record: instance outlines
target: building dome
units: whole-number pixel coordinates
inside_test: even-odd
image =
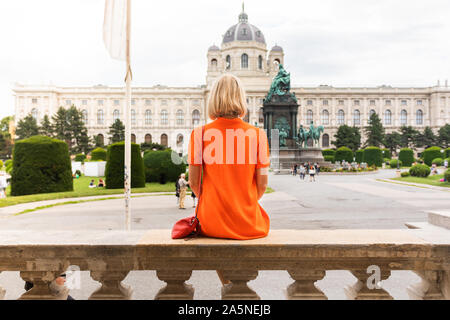
[[[275,45],[271,50],[271,51],[276,52],[283,52],[283,48],[277,45]]]
[[[263,33],[255,26],[248,23],[248,15],[244,11],[244,7],[242,12],[239,16],[239,23],[229,28],[223,37],[223,43],[229,43],[235,41],[254,41],[259,42],[265,44],[265,39]]]
[[[212,47],[209,47],[208,51],[220,51],[220,48],[218,46],[214,45],[210,46]]]

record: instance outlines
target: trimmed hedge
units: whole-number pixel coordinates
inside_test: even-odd
[[[362,148],[361,150],[357,150],[355,153],[356,162],[358,163],[362,163],[364,160],[364,151]]]
[[[7,167],[8,165],[13,163],[14,162],[10,159],[9,159],[4,162],[4,166]]]
[[[180,164],[175,164],[172,160],[172,149],[165,149],[167,150],[150,151],[145,153],[144,159],[146,182],[158,182],[162,184],[166,183],[168,181],[174,182],[178,179],[181,174],[186,172],[186,164],[181,160],[175,152],[174,155],[179,160]]]
[[[389,164],[390,166],[390,168],[397,168],[397,165],[399,161],[399,167],[402,167],[402,163],[403,164],[401,160],[400,161],[396,159],[391,159]]]
[[[324,157],[327,156],[335,156],[336,152],[335,150],[331,149],[324,149],[326,150],[322,150],[322,154]]]
[[[374,165],[378,167],[381,167],[383,162],[383,158],[381,149],[377,147],[368,147],[364,149],[364,162],[368,164],[369,166],[373,166]]]
[[[346,147],[341,147],[337,149],[335,156],[335,162],[339,161],[340,162],[344,160],[347,162],[353,162],[353,152],[350,148]]]
[[[0,169],[3,168],[4,163],[2,162],[4,161],[0,160]]]
[[[85,158],[86,160],[86,155],[81,153],[82,154],[78,154],[76,155],[74,160],[76,161],[74,162],[84,162]]]
[[[445,171],[444,174],[444,178],[447,183],[449,183],[450,181],[450,169],[449,169]]]
[[[422,156],[425,164],[429,166],[433,165],[432,164],[432,161],[437,158],[441,158],[442,157],[441,148],[439,147],[434,146],[434,147],[427,148],[427,149],[423,151]]]
[[[73,191],[73,181],[71,167],[71,163],[68,146],[66,142],[55,139],[45,136],[33,136],[33,137],[16,142],[13,153],[12,175],[11,182],[11,195],[15,196],[57,192]]]
[[[446,148],[444,151],[444,158],[450,158],[450,148]]]
[[[405,166],[409,167],[413,164],[415,160],[414,157],[414,153],[412,149],[408,148],[402,148],[400,151],[399,155],[399,159],[404,165]]]
[[[125,148],[124,142],[120,142],[112,144],[108,147],[105,171],[105,181],[107,189],[117,189],[124,188],[124,153],[125,155],[124,146]],[[140,145],[131,143],[131,188],[140,188],[145,187],[145,180],[144,165],[140,150]]]
[[[94,149],[91,153],[91,161],[106,161],[107,157],[107,151],[104,149],[99,147],[99,148]]]
[[[410,168],[409,172],[411,176],[420,177],[427,177],[429,176],[431,172],[430,168],[426,165],[420,164],[416,164]]]
[[[335,157],[331,155],[324,155],[324,160],[330,162],[334,162]]]
[[[401,177],[406,177],[410,176],[410,173],[407,171],[403,172],[401,172]]]
[[[433,160],[432,163],[432,164],[436,164],[436,166],[442,166],[443,162],[443,159],[441,158],[437,158]]]
[[[392,159],[392,155],[390,150],[386,148],[384,148],[382,149],[383,157],[384,158]]]

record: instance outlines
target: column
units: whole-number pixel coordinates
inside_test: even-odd
[[[232,282],[230,284],[226,285],[222,288],[222,300],[259,300],[260,298],[256,292],[250,288],[247,284],[248,282],[257,278],[258,272],[257,270],[225,270],[221,272],[223,273],[224,278]]]
[[[287,287],[287,298],[290,300],[327,300],[327,298],[323,292],[315,286],[315,282],[324,278],[325,274],[325,270],[288,270],[288,272],[295,281]]]
[[[393,299],[388,292],[381,288],[368,288],[368,281],[372,274],[367,273],[367,268],[363,270],[351,270],[351,272],[357,279],[356,283],[352,286],[348,287],[344,290],[349,300],[391,300]],[[388,279],[392,271],[381,271],[380,277],[380,281]]]
[[[62,300],[67,299],[67,295],[64,297],[58,297],[51,293],[50,286],[51,282],[60,274],[57,272],[29,271],[21,271],[20,276],[24,281],[33,283],[33,288],[27,291],[20,296],[18,300]]]
[[[194,295],[194,290],[192,286],[185,283],[191,277],[192,271],[190,270],[157,270],[157,278],[165,282],[166,282],[166,286],[159,291],[156,296],[154,300],[192,300]]]
[[[111,271],[91,271],[91,276],[94,280],[99,281],[101,285],[89,298],[89,300],[130,300],[132,293],[132,288],[122,283],[129,271],[117,271],[113,270]]]
[[[443,293],[441,289],[442,281],[444,275],[444,271],[415,271],[415,273],[421,277],[421,282],[410,286],[407,288],[408,294],[412,300],[441,300],[445,299]]]

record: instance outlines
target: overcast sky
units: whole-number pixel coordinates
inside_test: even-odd
[[[291,74],[293,86],[316,86],[322,84],[337,86],[376,86],[384,84],[396,86],[431,86],[450,77],[450,1],[445,0],[246,0],[245,6],[250,22],[260,28],[265,35],[269,50],[276,43],[285,49],[285,65]],[[104,0],[2,0],[0,6],[0,117],[13,114],[14,110],[11,87],[14,82],[34,84],[52,83],[56,85],[122,85],[124,68],[121,62],[110,59],[103,45],[102,32]],[[220,45],[222,36],[231,25],[237,23],[242,4],[241,0],[175,0],[133,0],[132,59],[135,85],[146,86],[161,84],[172,86],[197,86],[205,83],[207,48],[213,44]]]

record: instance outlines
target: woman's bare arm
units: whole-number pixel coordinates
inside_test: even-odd
[[[190,187],[197,197],[199,196],[200,192],[201,176],[202,168],[201,166],[197,166],[189,165],[189,185]]]
[[[265,192],[267,187],[268,181],[268,168],[261,168],[256,170],[256,180],[258,196],[258,200],[261,199]]]

